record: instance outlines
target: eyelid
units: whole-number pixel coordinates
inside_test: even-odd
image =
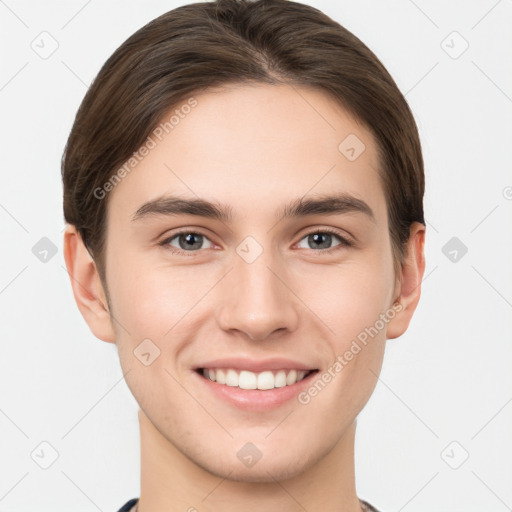
[[[321,228],[315,228],[304,233],[299,240],[299,242],[304,238],[310,235],[318,233],[323,233],[330,234],[336,236],[340,240],[342,245],[351,246],[355,245],[355,240],[351,236],[346,234],[342,234],[338,229],[334,228],[324,227],[325,228],[319,227]],[[322,251],[314,251],[317,252],[326,252],[331,249],[327,249]]]
[[[317,253],[330,253],[337,250],[339,248],[353,247],[356,242],[352,237],[341,234],[338,229],[326,227],[317,227],[303,233],[299,240],[293,245],[296,245],[306,237],[313,234],[322,233],[330,234],[336,236],[340,241],[339,245],[326,249],[315,250],[313,249],[308,249],[312,252]],[[172,233],[157,244],[176,254],[183,254],[189,256],[202,252],[201,249],[194,251],[184,251],[168,245],[170,241],[180,235],[193,233],[205,237],[214,245],[216,245],[200,228],[181,228],[177,231]]]
[[[169,250],[175,254],[183,254],[187,256],[191,256],[198,253],[204,249],[202,249],[195,251],[186,251],[173,247],[169,245],[170,241],[179,236],[183,234],[189,234],[191,233],[202,236],[210,241],[213,245],[217,245],[200,229],[198,228],[179,228],[179,230],[168,235],[161,241],[157,243],[164,248]]]

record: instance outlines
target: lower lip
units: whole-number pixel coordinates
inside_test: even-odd
[[[194,371],[197,376],[215,395],[240,409],[256,412],[260,412],[275,409],[297,396],[305,388],[310,385],[313,378],[317,375],[318,371],[312,373],[300,381],[292,385],[279,388],[274,388],[270,390],[247,390],[237,387],[220,384],[205,377]]]

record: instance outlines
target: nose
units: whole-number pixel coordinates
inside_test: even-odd
[[[278,333],[292,332],[297,328],[299,317],[300,300],[295,296],[289,283],[289,277],[283,265],[279,264],[278,259],[270,257],[270,251],[264,251],[255,261],[249,263],[237,255],[234,256],[233,268],[222,282],[222,287],[219,291],[222,297],[221,304],[217,310],[217,320],[221,328],[226,331],[237,331],[243,334],[252,341],[263,341]]]

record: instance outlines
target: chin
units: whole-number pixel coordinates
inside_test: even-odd
[[[197,460],[194,462],[208,472],[218,477],[232,481],[250,483],[274,483],[294,478],[305,471],[312,463],[309,458],[302,457],[302,460],[297,460],[297,452],[291,452],[289,457],[286,460],[286,454],[280,452],[281,457],[285,456],[284,460],[275,458],[271,461],[269,457],[264,461],[265,455],[251,467],[245,467],[243,463],[237,459],[226,461],[221,465],[203,464]]]

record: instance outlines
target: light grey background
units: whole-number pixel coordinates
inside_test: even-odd
[[[501,512],[512,508],[512,326],[512,154],[512,1],[340,0],[304,2],[321,9],[362,39],[384,63],[407,98],[419,125],[426,167],[427,266],[420,306],[406,335],[389,341],[380,382],[358,421],[356,464],[358,494],[386,512],[399,511]],[[1,308],[0,511],[115,511],[129,498],[139,496],[139,444],[136,402],[125,385],[114,346],[93,337],[75,305],[62,254],[63,217],[60,160],[75,113],[89,85],[105,60],[130,34],[155,17],[185,2],[159,1],[25,1],[0,0],[0,35],[3,54],[0,78],[1,134],[0,220],[3,250],[0,271],[0,304]],[[55,244],[57,253],[43,263],[36,255],[43,236]],[[53,449],[59,456],[46,470],[40,466],[51,462]],[[462,256],[461,242],[468,248]]]

